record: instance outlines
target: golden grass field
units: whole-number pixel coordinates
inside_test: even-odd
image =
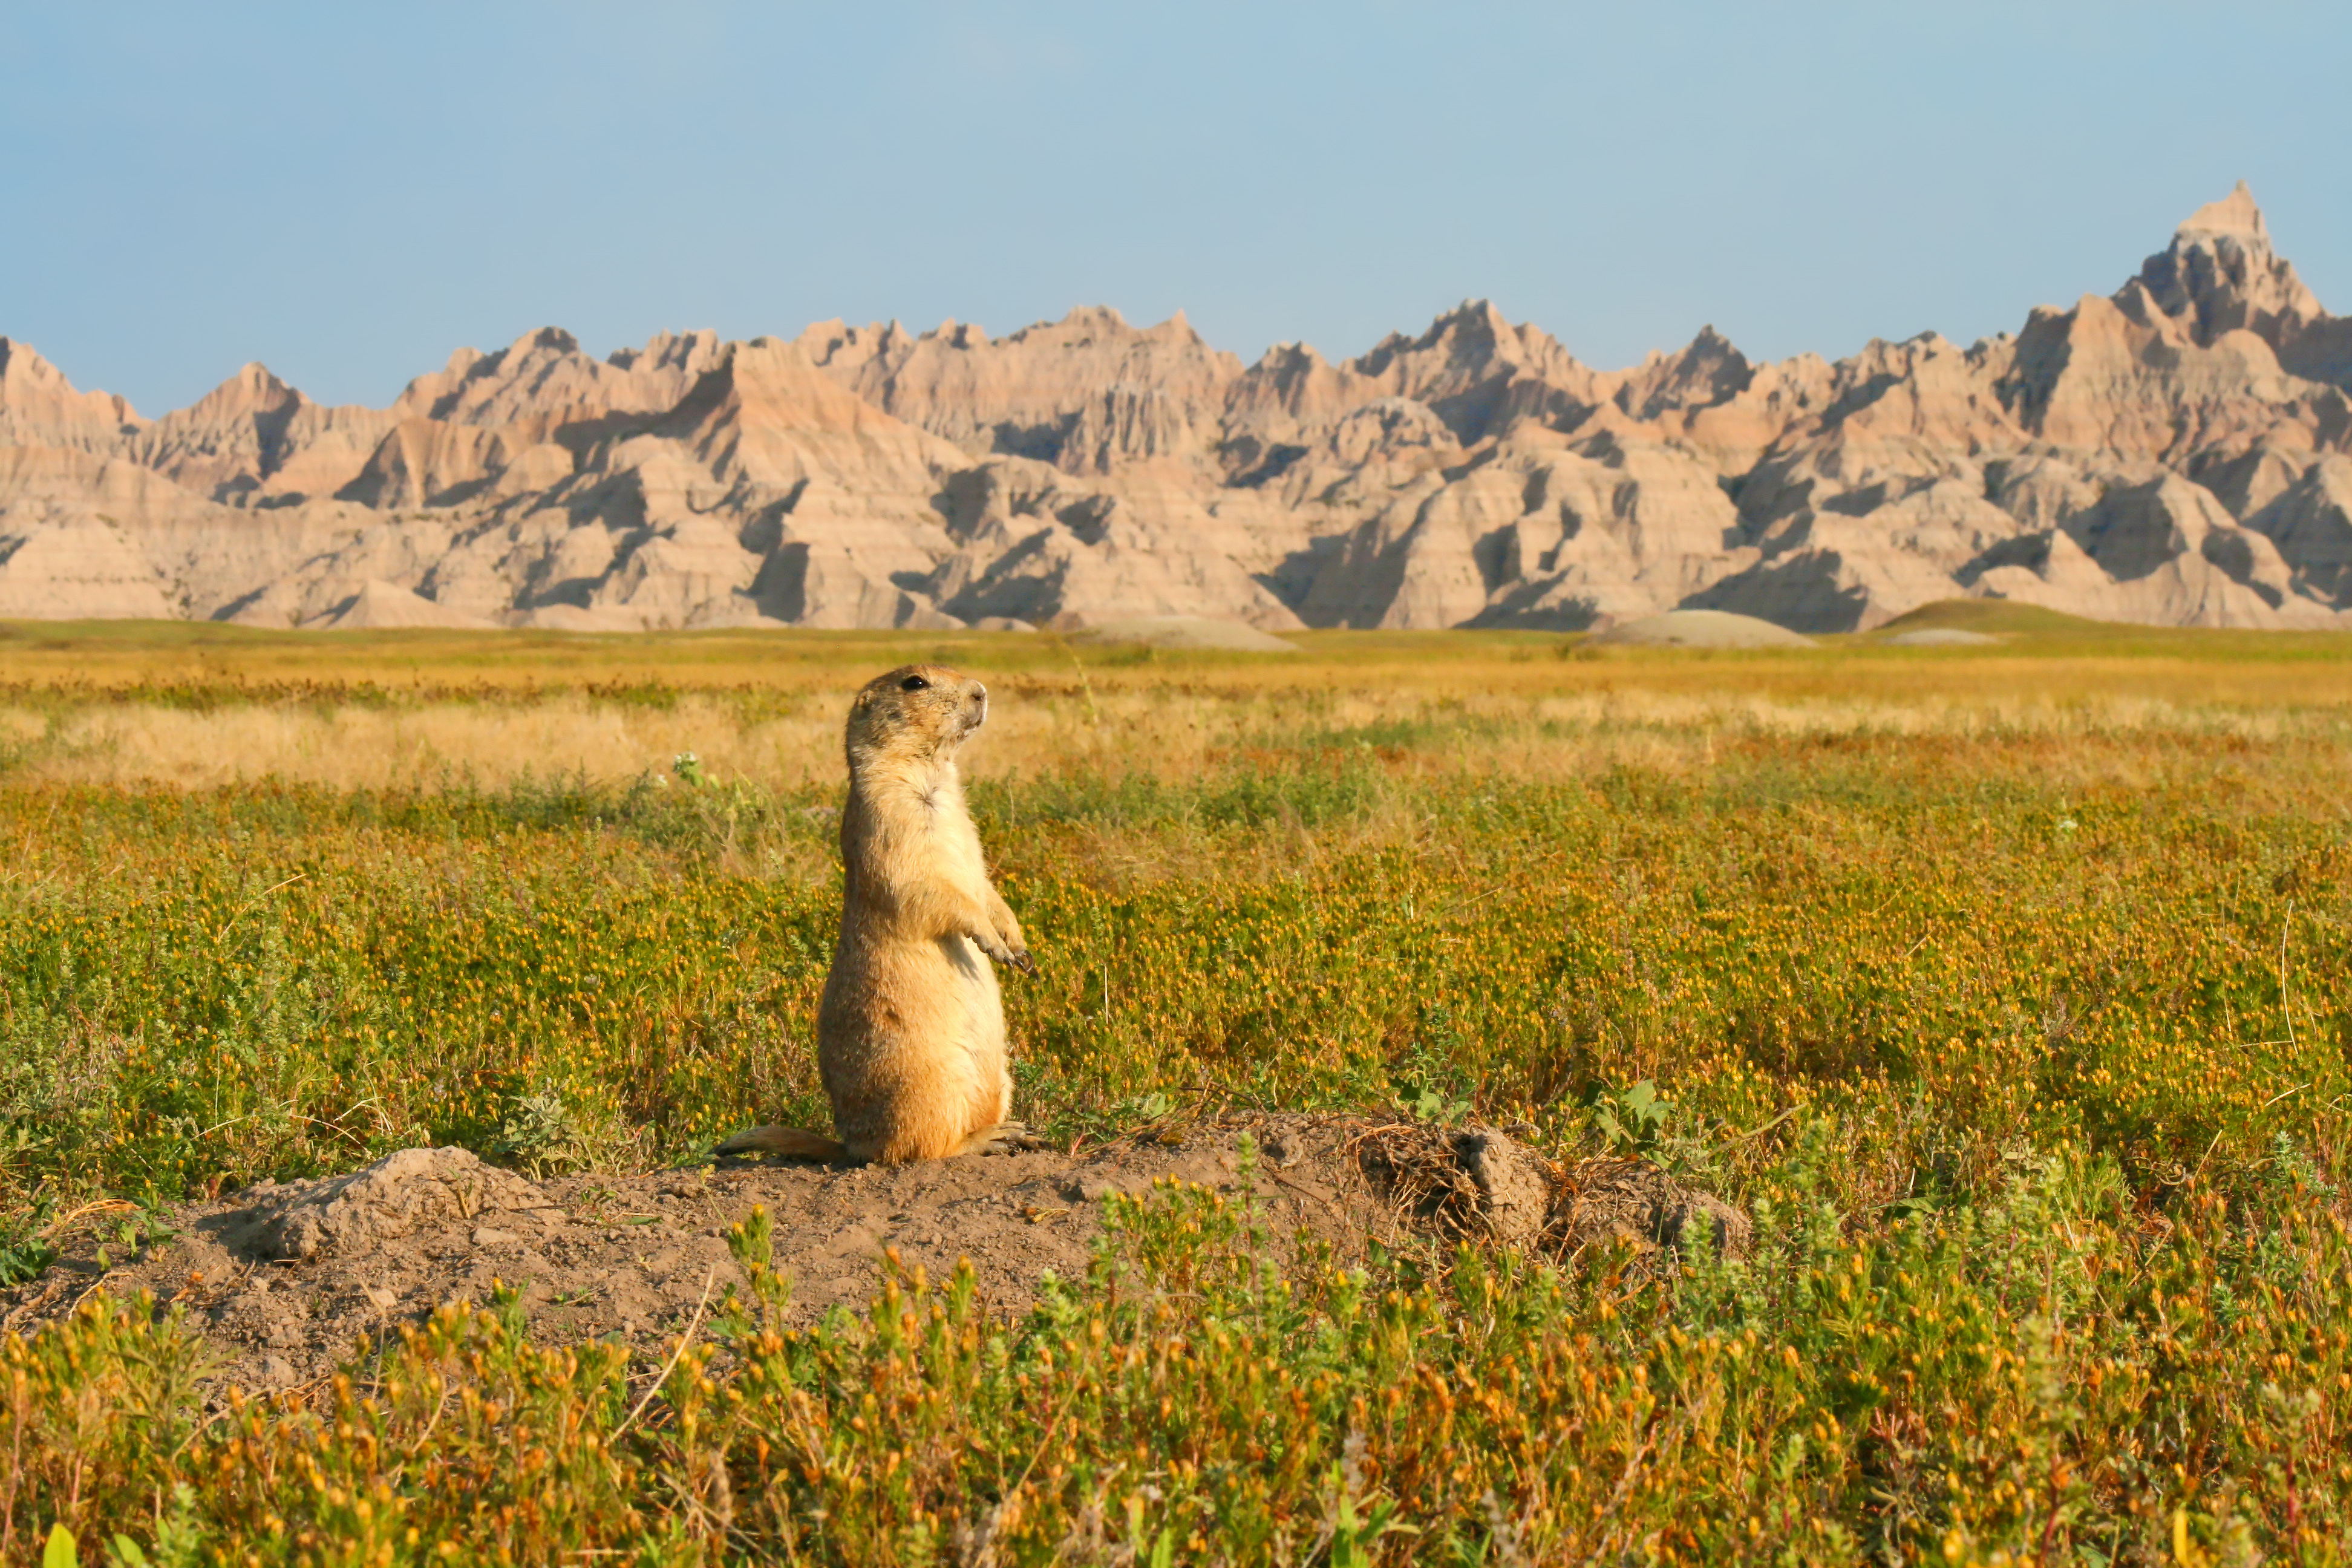
[[[897,662],[949,661],[989,681],[995,705],[969,765],[982,831],[1043,970],[1007,991],[1023,1115],[1061,1137],[1102,1137],[1242,1104],[1525,1121],[1551,1155],[1640,1152],[1749,1208],[1759,1250],[1655,1280],[1609,1260],[1398,1255],[1370,1274],[1258,1271],[1238,1218],[1198,1194],[1123,1211],[1097,1270],[1030,1321],[985,1322],[949,1292],[886,1295],[869,1316],[790,1334],[743,1302],[723,1354],[681,1361],[657,1418],[620,1429],[651,1367],[528,1346],[494,1310],[438,1320],[306,1405],[254,1400],[207,1421],[187,1326],[91,1303],[73,1322],[2,1345],[0,1550],[22,1554],[62,1521],[89,1562],[667,1561],[2339,1563],[2351,1522],[2352,644],[2326,635],[2154,632],[1968,604],[1916,618],[2001,632],[1993,647],[1892,647],[1875,634],[1769,654],[1602,648],[1551,635],[1311,633],[1295,656],[1144,653],[1039,634],[265,634],[219,626],[13,626],[0,652],[0,1280],[33,1278],[72,1214],[340,1168],[425,1140],[590,1169],[677,1163],[748,1121],[822,1118],[810,1035],[838,896],[830,837],[846,694]]]
[[[606,780],[666,770],[678,752],[695,749],[709,768],[773,786],[824,784],[837,775],[838,710],[866,672],[922,659],[971,668],[994,683],[999,711],[966,765],[979,778],[1078,768],[1184,778],[1267,729],[1307,721],[1333,729],[1440,721],[1463,736],[1433,762],[1528,777],[1611,761],[1706,763],[1711,742],[1728,736],[2238,733],[2266,740],[2334,719],[2352,705],[2352,669],[2331,634],[2159,634],[1994,605],[1937,605],[1905,625],[2021,626],[2011,648],[1897,648],[1868,637],[1828,638],[1823,652],[1721,652],[1585,647],[1545,634],[1310,633],[1298,658],[1086,647],[1053,635],[724,632],[623,637],[521,633],[272,633],[201,625],[24,626],[0,639],[0,742],[15,746],[19,781],[203,789],[268,779],[344,790],[503,784],[561,774]]]

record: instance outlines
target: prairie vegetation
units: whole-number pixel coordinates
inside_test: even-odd
[[[1749,1208],[1759,1249],[1654,1277],[1626,1258],[1397,1252],[1366,1271],[1256,1263],[1247,1215],[1197,1191],[1119,1206],[1098,1263],[1022,1321],[990,1321],[956,1281],[881,1278],[871,1312],[788,1333],[770,1279],[665,1372],[609,1347],[533,1348],[506,1307],[446,1314],[299,1398],[205,1403],[200,1341],[167,1310],[92,1298],[70,1322],[0,1344],[0,1553],[21,1559],[64,1521],[86,1561],[347,1563],[472,1561],[1150,1562],[2337,1562],[2352,1521],[2352,651],[2326,637],[2159,634],[2021,617],[2000,647],[1718,655],[1584,648],[1551,637],[1317,635],[1296,658],[1083,649],[1052,637],[273,636],[191,628],[19,628],[0,645],[0,1281],[33,1277],[64,1226],[100,1225],[135,1248],[184,1194],[341,1169],[428,1140],[547,1169],[678,1162],[749,1121],[822,1121],[810,1037],[838,894],[831,845],[842,699],[878,668],[938,656],[989,679],[999,703],[972,762],[974,809],[1043,972],[1006,988],[1024,1115],[1066,1140],[1260,1105],[1524,1122],[1547,1153],[1643,1152]]]

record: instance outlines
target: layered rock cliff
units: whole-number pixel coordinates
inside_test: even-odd
[[[1475,301],[1342,363],[1288,343],[1245,365],[1177,319],[1142,329],[1099,307],[997,338],[953,321],[928,332],[824,321],[790,341],[670,333],[598,361],[551,327],[489,354],[462,349],[383,409],[322,406],[252,364],[190,407],[150,422],[117,396],[79,391],[29,347],[0,338],[0,616],[202,616],[274,626],[530,626],[609,630],[750,624],[940,627],[1181,614],[1235,617],[1266,627],[1593,626],[1678,605],[1742,611],[1808,631],[1868,627],[1938,597],[2003,596],[2103,618],[2195,626],[2352,627],[2352,318],[2331,317],[2275,249],[2244,186],[2198,212],[2116,294],[2035,310],[2019,331],[1961,347],[1931,334],[1841,359],[1753,363],[1710,328],[1680,351],[1613,373],[1583,365],[1550,337]]]

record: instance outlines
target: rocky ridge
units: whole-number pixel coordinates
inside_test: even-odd
[[[553,327],[487,354],[463,348],[383,409],[320,405],[255,363],[185,410],[148,421],[118,396],[79,391],[30,347],[0,337],[0,617],[205,617],[278,626],[541,626],[589,631],[772,624],[833,627],[1080,626],[1138,617],[1234,618],[1276,633],[1306,626],[1596,628],[1676,608],[1734,611],[1809,632],[1867,628],[1940,597],[2000,596],[2100,618],[2200,626],[2352,627],[2352,318],[2330,316],[2276,250],[2244,185],[2193,215],[2115,294],[2035,310],[2020,330],[1962,348],[1931,333],[1847,357],[1753,363],[1710,327],[1683,349],[1607,373],[1478,301],[1339,363],[1288,343],[1245,365],[1176,319],[1141,329],[1098,307],[1000,337],[952,321],[929,331],[823,321],[791,341],[669,333],[599,361]]]

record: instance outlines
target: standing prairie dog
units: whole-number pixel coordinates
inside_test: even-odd
[[[845,737],[851,787],[839,826],[845,877],[840,934],[818,1016],[818,1063],[835,1122],[836,1139],[793,1128],[760,1127],[718,1145],[717,1154],[757,1152],[894,1163],[1035,1145],[1019,1124],[1009,1121],[1012,1089],[999,986],[990,960],[1034,972],[1017,919],[991,884],[954,760],[958,746],[986,720],[986,689],[981,682],[938,665],[912,665],[874,679],[854,699]]]

